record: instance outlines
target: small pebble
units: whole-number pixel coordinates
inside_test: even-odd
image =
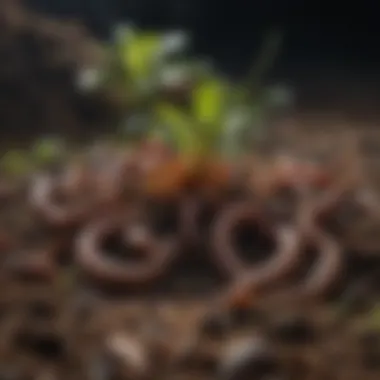
[[[226,345],[223,350],[219,360],[219,367],[217,371],[218,379],[223,380],[246,380],[263,379],[268,377],[277,375],[279,371],[277,359],[272,350],[264,339],[258,336],[254,336],[252,337],[247,337],[234,340]]]
[[[143,377],[148,372],[150,365],[148,358],[148,353],[146,348],[140,340],[121,332],[111,334],[107,339],[106,346],[109,352],[115,357],[122,361],[123,364],[132,375],[136,376],[136,378]]]

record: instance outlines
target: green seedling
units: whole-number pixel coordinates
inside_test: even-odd
[[[143,31],[127,26],[119,26],[116,31],[114,43],[108,49],[108,61],[106,65],[102,70],[101,78],[103,82],[114,87],[122,87],[125,91],[125,99],[128,104],[138,104],[141,100],[155,91],[159,81],[161,71],[165,68],[167,63],[172,62],[172,57],[173,53],[177,53],[186,45],[186,35],[179,32],[175,33],[162,33]]]
[[[67,152],[63,141],[59,138],[43,138],[36,141],[33,145],[31,151],[31,157],[34,163],[37,167],[54,165],[62,161],[67,156]]]
[[[211,71],[205,72],[195,85],[192,95],[191,107],[185,110],[168,103],[159,102],[155,105],[156,125],[169,132],[170,139],[181,154],[188,156],[203,156],[209,154],[227,155],[231,156],[241,153],[245,143],[250,133],[263,124],[263,120],[265,116],[265,106],[269,101],[262,95],[260,78],[265,74],[265,69],[269,68],[278,49],[279,39],[277,34],[271,34],[268,39],[260,56],[246,81],[238,85],[231,85]]]

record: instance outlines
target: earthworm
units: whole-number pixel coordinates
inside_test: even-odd
[[[337,280],[338,275],[342,272],[344,263],[342,249],[336,241],[321,229],[314,224],[312,208],[303,208],[295,227],[284,225],[277,228],[278,250],[272,260],[260,267],[252,269],[245,269],[243,264],[236,256],[228,237],[231,233],[231,229],[238,221],[247,220],[257,221],[260,217],[258,212],[250,204],[244,203],[237,207],[231,207],[225,217],[225,221],[219,221],[221,226],[214,230],[213,239],[217,244],[219,254],[223,252],[222,262],[223,268],[235,277],[232,283],[217,301],[225,305],[230,305],[239,302],[247,302],[250,294],[261,290],[264,286],[283,278],[297,267],[306,251],[305,248],[311,245],[316,246],[319,258],[316,266],[304,281],[298,286],[285,291],[289,296],[307,298],[317,297],[325,294]]]
[[[55,226],[62,227],[73,225],[84,219],[84,218],[88,216],[91,210],[89,202],[82,199],[82,202],[75,202],[72,204],[60,204],[54,200],[54,196],[57,190],[60,191],[58,180],[51,176],[46,174],[41,174],[36,176],[35,180],[30,190],[30,201],[32,206],[50,223]]]
[[[291,271],[298,262],[300,258],[300,236],[295,227],[284,225],[277,227],[270,228],[258,209],[255,205],[249,202],[242,202],[227,206],[220,214],[217,218],[212,228],[211,235],[212,252],[219,267],[228,275],[235,279],[239,278],[238,283],[238,288],[245,287],[252,289],[260,286],[267,285],[277,280]],[[277,243],[277,247],[273,257],[269,259],[264,263],[247,269],[247,265],[238,256],[237,250],[233,247],[231,239],[232,230],[242,222],[251,221],[267,230]]]
[[[300,206],[297,215],[297,223],[299,231],[301,235],[302,245],[300,252],[302,257],[308,252],[307,248],[315,248],[318,257],[317,262],[309,272],[306,279],[296,287],[292,287],[286,291],[294,297],[307,298],[313,298],[325,295],[337,281],[344,268],[344,257],[342,248],[336,239],[317,224],[315,218],[315,207],[318,207],[308,194],[306,194],[300,201]]]
[[[104,282],[121,284],[125,285],[130,284],[144,284],[153,280],[163,274],[174,257],[177,250],[175,241],[171,239],[158,241],[149,231],[141,230],[133,231],[133,227],[138,227],[130,222],[122,219],[124,218],[103,218],[103,219],[92,222],[80,233],[76,241],[75,247],[76,257],[79,264],[83,270],[93,277]],[[146,261],[136,263],[130,262],[124,265],[108,257],[106,252],[102,250],[101,246],[106,236],[112,233],[117,232],[123,233],[125,229],[129,230],[132,238],[130,242],[134,247],[138,248],[140,254],[146,257]]]
[[[303,298],[315,298],[326,294],[338,280],[344,269],[344,258],[342,248],[334,238],[315,225],[308,225],[311,227],[304,230],[305,235],[304,236],[306,246],[316,247],[318,258],[317,262],[308,274],[306,279],[300,283],[292,293]],[[306,254],[308,250],[301,251]]]

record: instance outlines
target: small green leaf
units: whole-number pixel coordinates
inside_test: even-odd
[[[213,125],[219,125],[222,120],[226,103],[226,88],[220,80],[212,78],[206,80],[195,88],[193,92],[193,115],[200,124]]]
[[[42,164],[50,163],[59,159],[64,155],[64,148],[63,144],[61,140],[57,138],[47,138],[38,141],[33,145],[32,152],[32,157],[37,163]]]
[[[158,104],[156,107],[157,122],[169,131],[171,138],[181,153],[185,155],[197,155],[202,149],[202,142],[194,131],[194,125],[187,115],[169,104]]]
[[[147,34],[136,35],[136,37],[128,41],[121,46],[122,52],[122,58],[125,66],[128,70],[132,78],[138,81],[144,80],[150,76],[153,66],[155,62],[155,58],[160,48],[161,39],[159,35],[145,33]]]

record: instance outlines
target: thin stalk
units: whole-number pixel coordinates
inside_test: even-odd
[[[247,79],[245,84],[247,87],[244,93],[245,97],[252,96],[256,99],[260,97],[258,93],[261,87],[263,78],[272,67],[280,51],[281,46],[283,41],[283,33],[275,30],[267,34],[262,45],[261,50],[257,58],[255,58],[254,62],[248,74]]]

